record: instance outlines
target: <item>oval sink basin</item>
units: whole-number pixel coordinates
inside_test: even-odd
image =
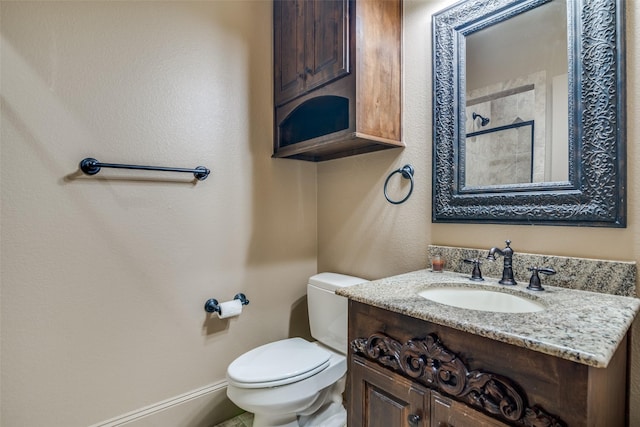
[[[449,287],[442,287],[440,288],[431,288],[418,293],[421,297],[436,302],[460,308],[483,311],[507,313],[526,313],[543,311],[546,307],[542,304],[532,300],[514,295],[500,292],[473,288]]]

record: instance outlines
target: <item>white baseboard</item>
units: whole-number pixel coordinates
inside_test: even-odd
[[[160,412],[164,411],[193,400],[198,399],[213,393],[224,391],[228,385],[227,381],[220,381],[220,382],[208,385],[168,399],[156,403],[113,418],[90,426],[88,427],[118,427],[155,415]]]

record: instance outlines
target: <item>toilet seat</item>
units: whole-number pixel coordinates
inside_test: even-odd
[[[301,338],[292,338],[266,344],[256,348],[240,356],[230,364],[227,370],[227,377],[230,383],[241,388],[258,388],[273,387],[290,384],[310,377],[327,368],[330,362],[331,353],[316,345]]]

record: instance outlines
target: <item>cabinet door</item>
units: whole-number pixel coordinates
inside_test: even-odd
[[[279,106],[315,88],[347,74],[349,70],[348,44],[348,0],[274,0],[274,89],[275,105]]]
[[[348,73],[349,69],[348,52],[348,0],[306,0],[306,9],[305,38],[306,42],[305,51],[305,87],[307,91],[336,79]]]
[[[276,107],[304,92],[305,76],[304,67],[305,31],[305,0],[274,0],[274,94]]]
[[[350,367],[351,371],[351,389],[349,407],[349,427],[428,427],[430,418],[429,411],[429,390],[422,387],[390,371],[367,362],[363,359],[355,357]]]
[[[445,397],[435,392],[431,392],[431,427],[508,427],[508,425],[485,415],[463,404]]]

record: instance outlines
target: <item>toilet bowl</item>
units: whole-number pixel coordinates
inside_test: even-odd
[[[347,345],[347,302],[345,298],[335,295],[335,288],[366,282],[364,279],[332,273],[322,273],[309,279],[307,290],[312,335],[320,341],[310,342],[301,338],[290,338],[262,345],[240,356],[230,364],[227,370],[227,397],[239,407],[254,414],[254,427],[346,427],[346,412],[342,404],[342,394],[344,390],[347,365],[346,355]]]
[[[344,381],[340,381],[346,375],[346,357],[318,343],[311,343],[298,337],[269,344],[253,350],[260,353],[255,360],[257,365],[261,366],[267,372],[272,365],[265,356],[268,350],[275,350],[282,345],[283,348],[295,347],[299,350],[306,345],[314,347],[328,357],[317,366],[318,359],[312,361],[308,366],[308,371],[300,373],[292,371],[286,374],[272,376],[273,381],[245,382],[234,379],[231,373],[236,369],[241,369],[245,361],[236,360],[229,366],[227,395],[236,405],[254,414],[254,427],[299,426],[298,416],[311,414],[325,404],[336,403],[341,405]],[[291,362],[300,362],[301,358],[294,353],[289,353],[289,358],[281,359],[278,366]]]

